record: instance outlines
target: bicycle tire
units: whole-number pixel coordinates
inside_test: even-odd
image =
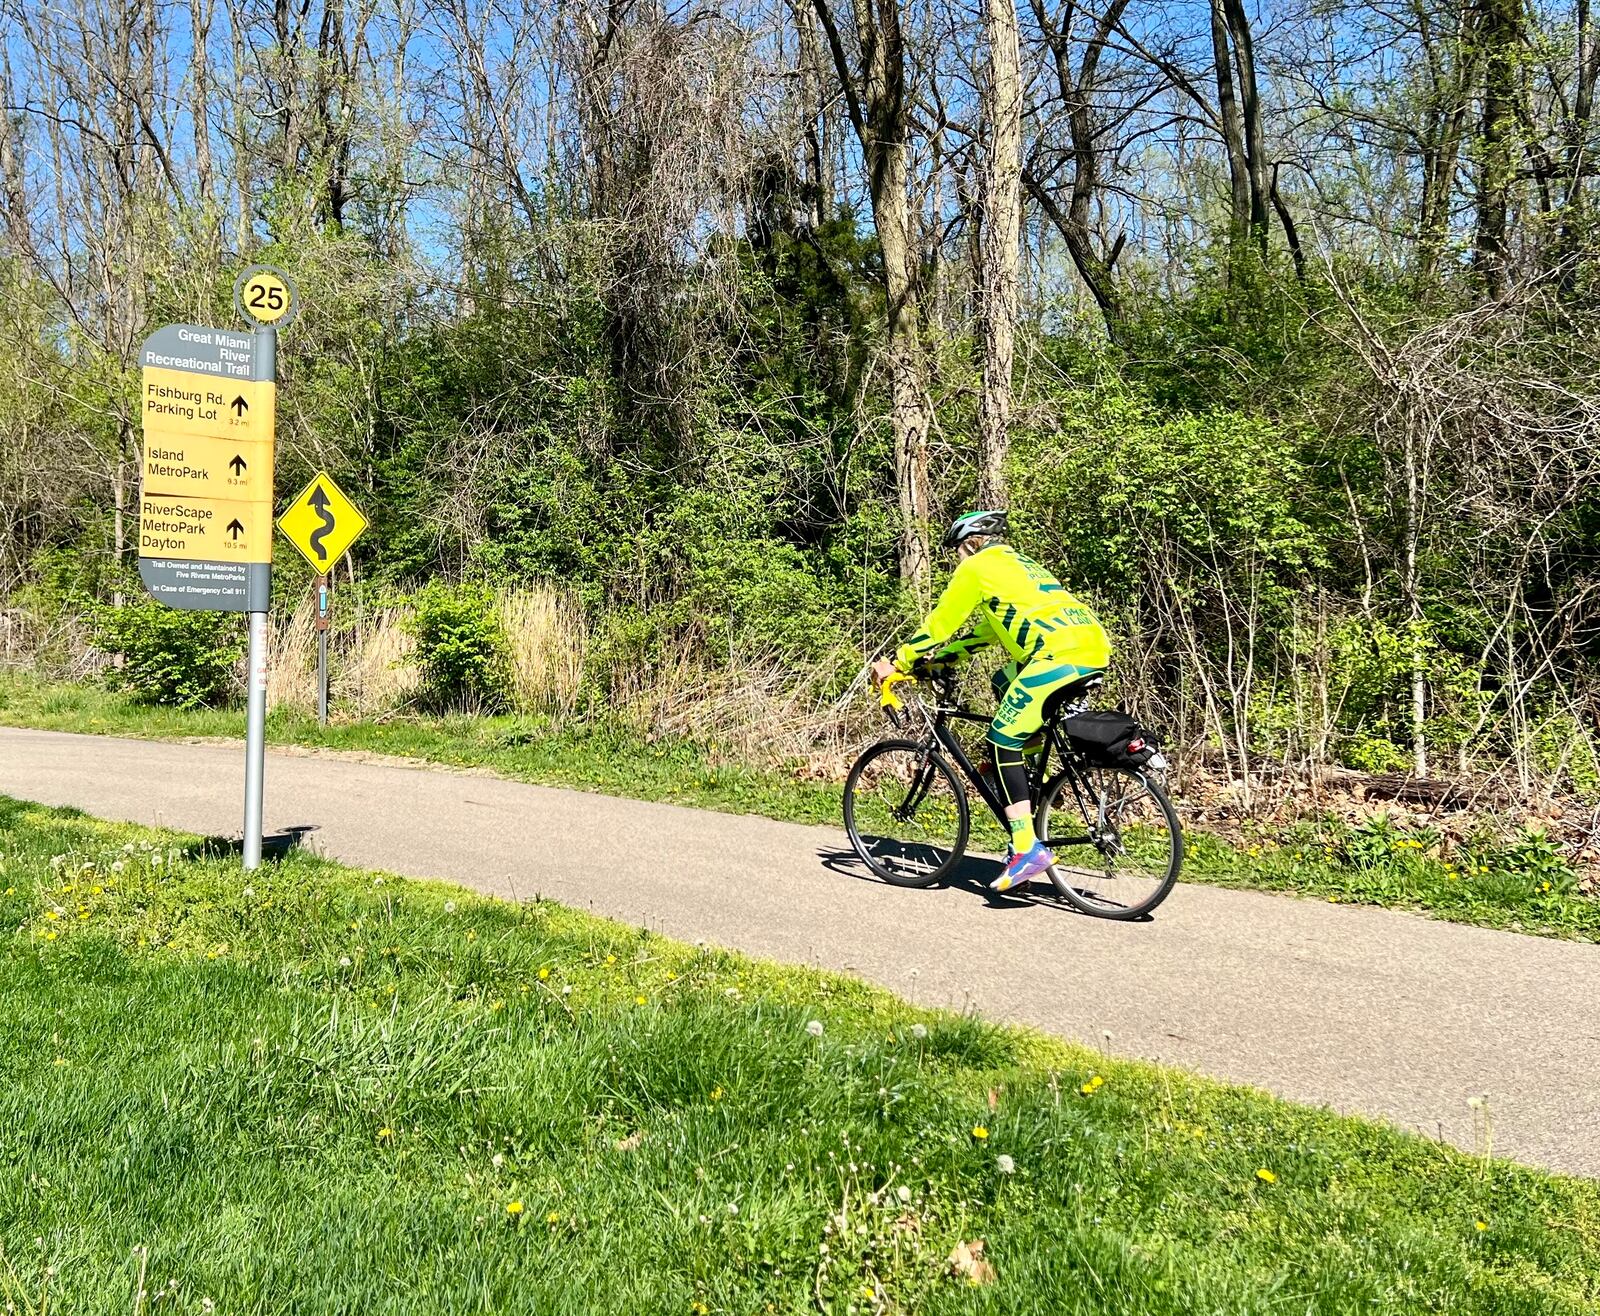
[[[1124,779],[1137,783],[1153,802],[1164,823],[1170,842],[1165,870],[1149,893],[1134,903],[1103,903],[1090,898],[1079,885],[1069,881],[1067,871],[1072,866],[1060,862],[1049,870],[1050,880],[1060,895],[1079,911],[1093,917],[1122,921],[1144,918],[1154,911],[1169,895],[1181,870],[1185,849],[1182,827],[1168,796],[1157,781],[1136,769],[1096,766],[1063,770],[1055,776],[1040,794],[1035,820],[1036,829],[1041,837],[1051,837],[1050,816],[1065,786],[1075,778],[1091,782],[1096,774],[1114,779]],[[1071,810],[1079,825],[1089,829],[1090,821],[1083,817],[1081,804],[1074,795],[1071,799]],[[1065,847],[1056,850],[1060,861]],[[1097,853],[1105,854],[1096,844]]]
[[[852,765],[844,786],[843,811],[846,832],[857,855],[873,874],[893,885],[909,888],[930,888],[947,878],[964,856],[970,829],[970,812],[965,791],[953,767],[942,754],[922,743],[900,739],[888,739],[870,746]],[[872,764],[890,754],[914,755],[925,759],[929,768],[941,778],[948,787],[955,811],[955,833],[948,853],[941,861],[926,870],[898,870],[887,863],[872,848],[858,825],[857,795],[862,779]]]

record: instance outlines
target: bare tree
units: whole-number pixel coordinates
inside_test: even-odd
[[[980,254],[979,304],[983,346],[982,381],[978,420],[979,456],[979,501],[989,507],[1005,503],[1005,463],[1012,398],[1014,349],[1018,312],[1018,266],[1020,251],[1022,147],[1022,98],[1018,25],[1014,0],[984,0],[983,15],[988,58],[987,77],[980,79],[981,112],[985,127]]]
[[[867,187],[882,258],[887,306],[887,350],[899,512],[902,524],[899,558],[902,578],[916,586],[925,585],[931,570],[928,536],[931,501],[928,459],[928,436],[931,414],[911,204],[908,160],[913,108],[907,84],[907,52],[898,0],[854,0],[851,48],[828,0],[814,0],[815,10],[826,34],[837,78],[863,154]]]

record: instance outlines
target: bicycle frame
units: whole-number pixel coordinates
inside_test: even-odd
[[[924,709],[924,716],[927,733],[957,766],[983,800],[1003,830],[1007,827],[1004,801],[969,756],[949,723],[954,721],[987,724],[991,719],[966,707],[945,701],[934,685],[931,713]],[[1036,804],[1048,779],[1051,750],[1055,749],[1065,768],[1073,769],[1072,756],[1061,749],[1054,726],[1047,725],[1044,743],[1029,773],[1029,795]],[[1073,789],[1082,804],[1081,782],[1074,771]],[[1079,838],[1071,838],[1068,843],[1075,843]]]

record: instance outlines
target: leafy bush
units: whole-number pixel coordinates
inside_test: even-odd
[[[98,641],[105,649],[123,654],[123,665],[105,669],[107,685],[131,692],[139,701],[188,708],[214,706],[228,702],[238,689],[236,671],[244,650],[244,629],[241,614],[174,609],[141,595],[119,607],[104,606],[95,613]]]
[[[413,596],[414,612],[408,626],[416,642],[414,657],[420,671],[423,702],[435,710],[502,711],[509,703],[512,686],[512,670],[508,640],[491,591],[483,586],[434,582]]]

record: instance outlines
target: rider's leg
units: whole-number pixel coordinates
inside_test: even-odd
[[[1024,753],[1028,742],[1042,730],[1044,705],[1053,692],[1085,675],[1085,669],[1073,664],[1037,662],[1017,671],[991,724],[989,735],[1000,789],[1006,805],[1004,812],[1012,837],[1013,858],[991,888],[1001,892],[1026,883],[1053,865],[1056,859],[1035,833]]]

